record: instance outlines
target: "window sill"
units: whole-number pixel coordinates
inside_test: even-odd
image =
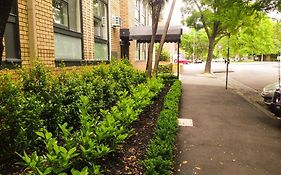
[[[146,62],[146,60],[135,60],[135,62],[139,63]]]
[[[78,38],[82,38],[82,33],[80,32],[76,32],[65,28],[60,26],[61,25],[54,24],[54,32],[57,33],[69,36]]]
[[[7,58],[7,60],[2,61],[2,63],[0,67],[0,70],[5,69],[16,69],[20,67],[21,67],[21,59],[17,59]]]
[[[94,65],[103,64],[101,63],[109,64],[110,62],[109,60],[105,61],[97,60],[64,60],[60,59],[62,60],[57,59],[56,61],[55,59],[55,66],[57,67],[61,67],[63,65],[68,67],[77,66],[93,65]]]

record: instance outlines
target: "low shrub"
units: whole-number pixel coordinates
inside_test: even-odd
[[[170,84],[171,86],[174,82],[174,81],[178,79],[176,75],[172,74],[159,74],[158,77],[162,79],[163,79],[163,80],[165,84]]]
[[[168,61],[170,56],[169,54],[170,53],[165,50],[162,50],[160,57],[160,61]]]
[[[45,129],[58,139],[56,140],[61,140],[60,136],[61,130],[59,126],[65,123],[75,131],[79,130],[81,126],[80,114],[78,104],[81,96],[85,96],[89,99],[88,112],[90,116],[101,116],[95,120],[103,120],[102,111],[110,109],[120,101],[122,92],[126,92],[131,95],[134,87],[147,82],[145,74],[141,72],[134,70],[133,67],[126,62],[113,62],[109,65],[102,65],[91,68],[83,69],[76,73],[74,72],[70,73],[64,72],[53,76],[49,70],[37,64],[34,68],[23,70],[18,81],[12,80],[9,76],[5,75],[0,76],[0,109],[0,144],[1,148],[0,153],[0,163],[5,162],[16,152],[21,152],[25,149],[28,154],[31,149],[38,146],[38,149],[43,146],[42,142],[38,142],[37,137],[34,131],[41,129]]]
[[[131,130],[130,124],[137,120],[139,115],[145,107],[149,105],[151,101],[159,92],[163,87],[163,83],[161,79],[152,78],[145,83],[137,85],[134,89],[132,85],[131,94],[126,91],[123,91],[118,102],[109,110],[103,110],[100,116],[90,115],[89,111],[91,108],[89,98],[85,96],[81,96],[78,106],[80,113],[79,117],[80,121],[80,129],[76,131],[66,123],[59,125],[62,137],[60,139],[53,137],[52,133],[44,129],[36,133],[45,144],[45,150],[42,155],[38,155],[36,150],[29,156],[24,151],[24,155],[20,155],[24,162],[22,163],[26,168],[26,174],[69,174],[78,171],[75,169],[81,169],[90,173],[91,174],[101,174],[100,166],[97,164],[98,160],[115,151],[117,145],[123,142],[128,136]]]
[[[178,80],[176,80],[168,93],[165,98],[163,111],[161,111],[156,125],[156,129],[154,137],[151,142],[150,142],[145,160],[141,161],[144,169],[144,174],[149,175],[157,175],[172,174],[173,152],[174,148],[174,144],[178,126],[178,121],[179,105],[181,94],[181,82]]]
[[[159,74],[163,73],[167,73],[172,74],[173,72],[173,65],[171,62],[170,64],[160,65],[159,64],[158,71]]]

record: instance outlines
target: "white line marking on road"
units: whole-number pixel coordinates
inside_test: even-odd
[[[179,118],[178,120],[179,124],[179,126],[182,126],[193,127],[193,120],[191,119],[183,119]]]

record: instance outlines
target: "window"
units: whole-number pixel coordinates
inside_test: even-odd
[[[68,2],[63,0],[53,0],[53,15],[54,23],[62,25],[66,27],[68,27]]]
[[[108,29],[107,22],[108,24],[107,9],[107,4],[104,2],[100,0],[95,0],[94,3],[94,14],[95,14],[94,18],[95,36],[101,39],[107,40],[108,34]]]
[[[109,56],[108,52],[109,50],[108,37],[108,33],[109,29],[108,28],[108,5],[107,1],[103,0],[94,0],[94,26],[95,44],[94,49],[95,59],[98,60],[108,60]]]
[[[136,0],[135,13],[135,18],[136,22],[138,22],[139,24],[140,20],[140,0]]]
[[[143,4],[141,0],[136,0],[135,15],[135,25],[137,26],[141,26],[139,25],[145,26],[146,24],[146,7],[144,3]]]
[[[143,43],[136,43],[135,55],[135,59],[138,61],[146,60],[146,50],[147,44]]]
[[[20,60],[20,50],[19,35],[18,16],[17,5],[17,1],[14,1],[13,5],[11,9],[10,13],[5,29],[4,35],[5,39],[4,38],[5,46],[6,61],[19,62]]]
[[[80,1],[78,0],[53,0],[53,19],[55,24],[60,25],[60,27],[66,27],[64,28],[74,31],[79,32],[81,31],[80,16]]]
[[[53,16],[55,36],[55,56],[56,60],[66,60],[64,61],[72,60],[70,61],[77,60],[82,60],[82,45],[81,22],[81,13],[80,9],[81,5],[81,0],[53,0]]]

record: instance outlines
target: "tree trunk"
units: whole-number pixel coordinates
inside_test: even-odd
[[[152,67],[153,51],[154,45],[157,31],[159,18],[161,9],[161,5],[154,5],[156,6],[152,6],[152,34],[151,41],[149,45],[148,57],[146,69],[148,77],[150,77],[151,79],[152,73]]]
[[[7,21],[13,4],[14,0],[0,0],[0,66],[2,63],[2,58],[4,49],[3,40],[5,30]]]
[[[215,39],[216,38],[212,37],[210,39],[209,37],[209,42],[208,53],[206,62],[205,69],[204,73],[210,74],[212,73],[211,70],[211,64],[213,52],[215,45]]]
[[[214,48],[216,44],[219,40],[219,38],[216,42],[216,39],[220,23],[219,21],[215,21],[213,25],[214,25],[212,33],[212,35],[208,36],[209,42],[208,53],[206,62],[205,69],[204,73],[209,74],[213,73],[212,72],[211,69],[211,65],[212,59]]]
[[[154,72],[157,76],[159,62],[160,60],[161,53],[165,42],[165,40],[168,30],[170,23],[174,8],[176,1],[177,0],[173,0],[170,10],[169,15],[164,28],[163,33],[161,37],[161,39],[158,52],[155,59],[154,70]]]

